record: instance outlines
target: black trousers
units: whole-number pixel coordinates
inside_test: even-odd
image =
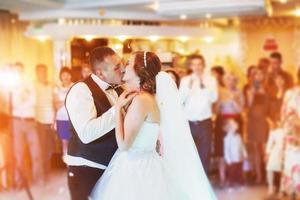
[[[89,167],[85,166],[69,166],[68,169],[68,184],[70,192],[71,198],[71,200],[88,200],[88,198],[94,187],[96,183],[102,175],[104,171],[104,170]]]
[[[192,135],[198,151],[203,166],[206,173],[208,173],[210,159],[212,138],[213,130],[213,126],[211,118],[206,120],[194,122],[189,122],[191,130]]]
[[[229,182],[231,185],[238,184],[244,184],[243,175],[243,162],[236,162],[238,163],[233,163],[229,165],[228,166],[228,178]]]

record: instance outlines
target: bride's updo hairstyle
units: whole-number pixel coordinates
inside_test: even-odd
[[[156,80],[155,78],[157,74],[161,71],[161,63],[159,58],[155,53],[151,52],[142,51],[138,51],[134,53],[135,56],[134,69],[137,75],[140,79],[140,88],[152,94],[156,93]]]

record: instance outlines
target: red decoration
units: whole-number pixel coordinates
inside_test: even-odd
[[[276,40],[272,38],[269,38],[265,40],[263,48],[265,51],[275,51],[279,48],[278,47]]]

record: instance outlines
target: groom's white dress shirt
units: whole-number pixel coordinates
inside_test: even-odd
[[[96,83],[103,91],[107,97],[112,106],[109,110],[97,118],[97,113],[92,94],[88,87],[85,83],[76,83],[70,91],[67,97],[66,102],[66,106],[73,126],[77,133],[79,138],[83,143],[87,144],[101,137],[115,128],[116,124],[115,119],[115,108],[114,106],[118,98],[118,94],[113,90],[106,90],[110,85],[99,78],[93,74],[91,76]],[[99,164],[83,158],[74,156],[66,155],[65,160],[66,164],[70,166],[87,166],[101,169],[105,169],[107,167],[105,165]]]

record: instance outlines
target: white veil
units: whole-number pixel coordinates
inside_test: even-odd
[[[172,79],[166,72],[160,72],[156,77],[156,98],[159,106],[161,118],[161,126],[163,150],[163,162],[167,170],[168,175],[173,186],[176,187],[176,199],[195,200],[213,200],[217,199],[208,180],[197,152],[197,150],[191,134],[188,122],[185,117],[175,82]]]

